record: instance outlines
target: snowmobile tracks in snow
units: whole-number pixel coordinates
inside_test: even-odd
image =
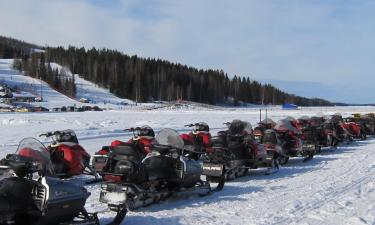
[[[342,170],[332,178],[328,177],[328,179],[332,179],[331,187],[326,187],[308,195],[312,196],[312,200],[307,203],[303,204],[296,204],[293,208],[289,210],[289,216],[278,220],[273,222],[275,224],[297,224],[303,221],[309,213],[315,210],[318,210],[329,203],[335,201],[339,201],[341,196],[345,195],[345,194],[361,187],[374,181],[375,174],[374,165],[366,171],[359,171],[364,168],[357,165],[361,165],[359,164],[370,165],[374,162],[375,156],[375,151],[370,154],[364,155],[359,159],[350,162],[348,167]],[[358,177],[358,172],[361,172],[361,176]],[[324,220],[320,222],[324,225]]]

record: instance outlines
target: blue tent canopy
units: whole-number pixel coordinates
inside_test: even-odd
[[[290,109],[298,109],[298,106],[294,104],[288,103],[286,103],[282,105],[282,108],[287,110]]]

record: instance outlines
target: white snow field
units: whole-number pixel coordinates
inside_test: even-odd
[[[277,173],[267,176],[260,170],[251,171],[249,175],[226,184],[223,190],[205,197],[194,195],[179,194],[161,203],[129,212],[123,224],[133,225],[150,224],[159,225],[178,224],[263,224],[332,224],[336,225],[347,224],[375,224],[375,139],[371,139],[342,146],[333,151],[326,150],[312,160],[304,163],[300,158],[293,159]],[[235,110],[183,110],[169,111],[165,110],[149,111],[134,110],[73,113],[0,113],[0,128],[2,132],[0,143],[0,158],[16,150],[18,142],[24,137],[37,137],[42,132],[69,128],[75,130],[82,145],[92,154],[115,139],[126,140],[131,136],[120,131],[127,127],[147,124],[157,130],[167,127],[176,129],[180,132],[187,132],[185,124],[193,122],[206,121],[210,126],[213,134],[224,128],[223,122],[239,119],[250,121],[254,126],[259,119],[259,113],[257,109],[247,109]],[[277,120],[289,115],[296,117],[304,115],[314,115],[319,112],[330,114],[340,112],[345,116],[353,112],[375,112],[375,107],[333,107],[331,108],[306,108],[296,111],[284,111],[274,108],[269,110],[268,116]],[[85,186],[92,194],[88,200],[86,206],[89,212],[99,211],[100,220],[103,224],[110,221],[116,214],[108,211],[105,205],[99,203],[100,183]],[[80,185],[90,177],[83,176],[71,179]],[[47,143],[49,139],[39,138],[43,142]]]

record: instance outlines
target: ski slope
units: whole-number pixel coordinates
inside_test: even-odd
[[[150,224],[158,225],[187,224],[199,225],[206,224],[255,224],[259,225],[278,224],[330,224],[334,225],[349,224],[359,225],[366,224],[375,224],[375,139],[368,140],[341,146],[335,151],[326,150],[311,161],[305,163],[299,158],[292,159],[289,163],[280,169],[278,173],[266,176],[262,170],[251,171],[248,176],[226,183],[223,191],[204,197],[193,195],[180,194],[158,204],[129,213],[123,224],[133,225]],[[24,137],[38,137],[38,134],[47,131],[70,128],[75,130],[82,145],[92,154],[115,139],[127,140],[131,135],[120,131],[125,128],[147,124],[157,130],[167,127],[176,129],[180,132],[189,132],[183,125],[193,122],[206,121],[210,126],[213,134],[224,128],[223,122],[239,119],[250,121],[254,126],[259,119],[259,111],[254,109],[226,110],[168,110],[146,111],[133,110],[75,113],[42,113],[24,114],[4,113],[0,115],[0,129],[4,131],[0,140],[0,158],[15,151],[18,142]],[[334,107],[330,108],[306,108],[296,111],[283,111],[273,107],[268,112],[268,116],[276,121],[288,115],[298,117],[305,115],[315,115],[319,112],[326,114],[331,114],[339,112],[346,116],[353,112],[375,112],[375,107]],[[92,194],[85,205],[90,212],[98,211],[102,223],[109,222],[115,214],[108,211],[106,205],[98,203],[100,184],[95,184],[85,186]],[[87,177],[82,176],[72,180],[77,183],[83,183]],[[47,143],[49,139],[39,138],[43,142]]]
[[[19,89],[34,96],[42,96],[44,101],[31,104],[38,106],[43,106],[49,108],[68,106],[93,105],[91,104],[83,104],[78,101],[82,98],[90,99],[94,104],[104,108],[114,108],[116,109],[124,107],[125,104],[135,104],[131,100],[119,98],[110,93],[107,89],[101,88],[91,82],[85,80],[77,75],[75,77],[75,82],[77,90],[77,93],[74,99],[68,97],[51,88],[48,84],[40,80],[26,76],[18,71],[12,69],[13,59],[0,59],[0,83],[4,83],[11,87]],[[51,68],[53,69],[64,70],[65,74],[69,76],[72,76],[71,72],[67,69],[55,63],[51,63]]]
[[[114,106],[118,106],[128,104],[134,104],[136,103],[128,99],[124,99],[117,97],[110,93],[108,89],[102,88],[95,84],[91,82],[86,80],[77,74],[75,74],[76,93],[75,100],[79,100],[82,98],[89,100],[95,104],[99,105],[104,106],[108,104]],[[53,70],[57,69],[61,72],[63,69],[63,74],[68,75],[66,76],[72,77],[72,74],[70,70],[61,66],[61,65],[54,63],[50,63],[51,67]]]
[[[12,68],[13,60],[11,59],[0,59],[0,83],[6,83],[9,87],[16,88],[29,93],[35,96],[42,96],[44,100],[43,102],[33,103],[34,105],[41,106],[49,108],[65,106],[73,106],[74,104],[78,105],[80,103],[75,100],[68,97],[58,92],[53,89],[46,83],[38,79],[32,78],[25,75],[17,71]]]

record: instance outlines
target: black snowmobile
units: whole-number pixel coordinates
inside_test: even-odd
[[[117,211],[122,210],[131,210],[146,206],[161,201],[178,192],[194,192],[199,191],[201,195],[205,195],[223,188],[225,180],[220,178],[221,174],[217,177],[207,174],[206,178],[210,180],[216,180],[211,177],[215,177],[218,182],[218,186],[214,189],[211,187],[210,182],[201,179],[201,175],[205,175],[199,162],[195,160],[185,157],[185,151],[192,151],[192,148],[184,149],[184,143],[182,139],[175,130],[166,128],[160,131],[151,147],[151,152],[143,159],[139,161],[138,152],[130,145],[120,145],[111,149],[112,155],[108,160],[116,160],[116,165],[112,175],[122,177],[119,181],[114,180],[101,184],[100,202],[108,204],[109,209]]]
[[[7,155],[5,159],[1,160],[1,168],[3,177],[0,181],[0,224],[26,224],[39,225],[62,224],[99,224],[96,214],[88,214],[84,207],[86,201],[90,194],[85,188],[73,184],[56,178],[50,177],[53,173],[53,168],[48,150],[37,140],[33,138],[25,138],[20,143],[16,153]]]
[[[300,126],[301,132],[302,147],[303,151],[315,151],[315,153],[317,153],[321,152],[321,146],[319,140],[319,134],[320,130],[315,126],[313,125],[314,123],[310,122],[316,118],[312,118],[305,116],[304,116],[298,119],[298,121]]]
[[[268,167],[267,175],[278,170],[279,164],[279,159],[281,152],[281,148],[274,148],[267,150],[263,144],[257,143],[254,138],[251,125],[245,121],[235,120],[230,123],[226,123],[229,127],[227,131],[220,131],[217,136],[212,139],[213,151],[207,154],[207,160],[205,160],[203,166],[205,173],[209,173],[216,176],[223,175],[228,181],[245,175],[249,169],[255,169],[259,167]]]
[[[340,143],[350,139],[350,136],[348,135],[346,130],[339,124],[341,124],[343,119],[342,119],[341,115],[337,115],[335,114],[325,121],[323,125],[324,131],[327,137],[327,146],[336,148],[338,145]]]

